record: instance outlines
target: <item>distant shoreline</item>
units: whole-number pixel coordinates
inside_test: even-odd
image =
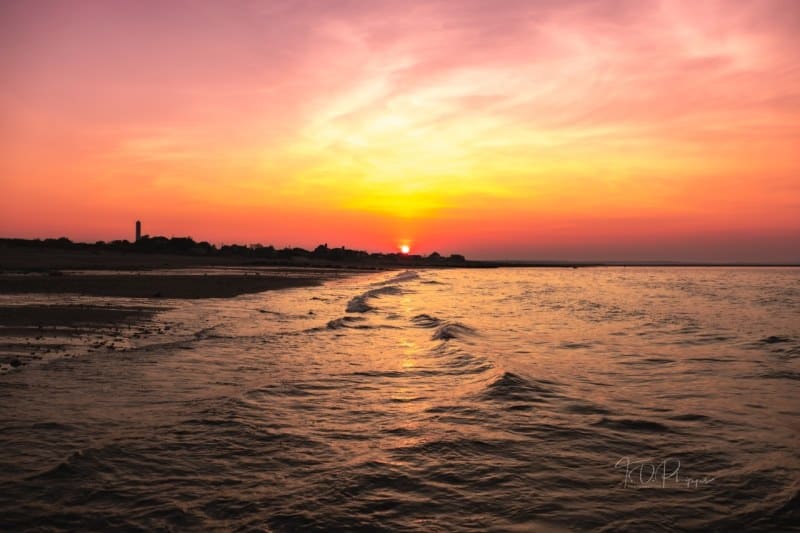
[[[498,262],[498,266],[504,268],[508,267],[537,268],[547,267],[570,268],[615,267],[647,267],[670,268],[674,267],[685,268],[699,267],[706,268],[722,268],[726,267],[745,268],[761,267],[768,268],[796,268],[800,267],[800,263],[721,263],[705,262],[701,263],[679,262],[627,262],[615,263],[617,262],[583,263],[578,262],[572,263],[522,262]]]
[[[368,254],[361,252],[354,256],[349,249],[342,259],[330,256],[340,249],[326,249],[332,254],[317,254],[296,248],[298,255],[292,255],[288,249],[270,257],[262,257],[258,255],[198,255],[190,253],[123,251],[75,243],[70,247],[47,246],[37,246],[34,241],[0,239],[0,273],[52,273],[71,270],[83,270],[144,271],[162,269],[233,267],[251,268],[266,267],[307,270],[322,269],[363,271],[426,268],[574,268],[609,267],[659,267],[663,268],[720,267],[780,267],[789,268],[800,267],[800,263],[789,263],[642,261],[572,261],[543,260],[537,261],[503,260],[470,260],[457,255],[458,261],[445,257],[434,258],[417,256],[406,257],[399,254]],[[26,242],[23,246],[15,245],[19,242]]]

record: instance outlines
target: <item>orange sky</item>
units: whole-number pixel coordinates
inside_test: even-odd
[[[376,251],[393,251],[404,241],[416,252],[462,253],[474,258],[800,261],[800,14],[800,1],[446,1],[85,1],[1,2],[0,8],[0,235],[8,237],[68,237],[77,240],[132,238],[133,220],[142,219],[145,233],[194,237],[199,240],[313,247],[320,242]]]

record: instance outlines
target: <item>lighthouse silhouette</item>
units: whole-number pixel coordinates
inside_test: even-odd
[[[139,241],[141,237],[141,221],[137,220],[135,224],[135,242]]]

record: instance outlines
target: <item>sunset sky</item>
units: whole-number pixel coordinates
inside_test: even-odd
[[[312,247],[322,242],[373,251],[394,251],[405,242],[417,253],[461,253],[473,258],[620,260],[800,261],[800,1],[649,1],[645,0],[409,1],[17,1],[0,2],[0,237],[66,237],[81,241],[132,239],[135,219],[142,219],[145,233],[193,237],[200,240]]]

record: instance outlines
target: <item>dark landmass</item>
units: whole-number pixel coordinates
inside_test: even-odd
[[[313,250],[298,248],[277,249],[272,246],[252,245],[226,245],[218,247],[207,242],[197,242],[188,237],[144,237],[134,243],[126,240],[91,243],[75,243],[66,238],[52,239],[0,239],[0,272],[49,272],[65,270],[142,270],[223,266],[262,267],[292,267],[338,269],[453,268],[540,267],[554,267],[573,268],[607,266],[696,267],[740,266],[745,267],[772,266],[800,266],[792,263],[744,263],[659,261],[608,261],[596,262],[548,260],[528,261],[494,261],[470,260],[459,254],[445,256],[434,252],[427,256],[396,253],[372,253],[344,248],[330,248],[323,243]]]
[[[140,306],[128,307],[116,307],[96,305],[16,305],[12,306],[0,306],[0,324],[9,328],[35,328],[39,330],[52,327],[107,326],[119,325],[132,323],[142,317],[146,317],[164,309],[159,307]],[[8,329],[2,328],[0,332],[8,333]]]
[[[40,240],[12,239],[0,239],[0,271],[33,271],[99,269],[143,270],[157,268],[180,268],[206,266],[303,266],[333,268],[380,269],[415,267],[496,266],[490,263],[468,261],[461,255],[442,256],[435,252],[427,256],[375,253],[344,248],[331,248],[323,244],[311,251],[300,248],[277,249],[272,246],[252,245],[228,245],[217,247],[206,242],[197,242],[188,237],[173,238],[144,236],[136,242],[122,241],[87,243],[77,243],[65,238]]]
[[[143,298],[175,298],[179,299],[224,298],[245,294],[286,288],[318,285],[326,280],[341,276],[344,272],[337,274],[317,270],[313,272],[293,273],[283,271],[281,275],[243,274],[215,274],[203,275],[181,274],[139,274],[124,272],[109,274],[71,274],[52,275],[30,274],[26,275],[0,274],[0,294],[25,294],[29,293],[56,294],[77,294],[95,296]],[[4,323],[0,314],[0,325]]]

